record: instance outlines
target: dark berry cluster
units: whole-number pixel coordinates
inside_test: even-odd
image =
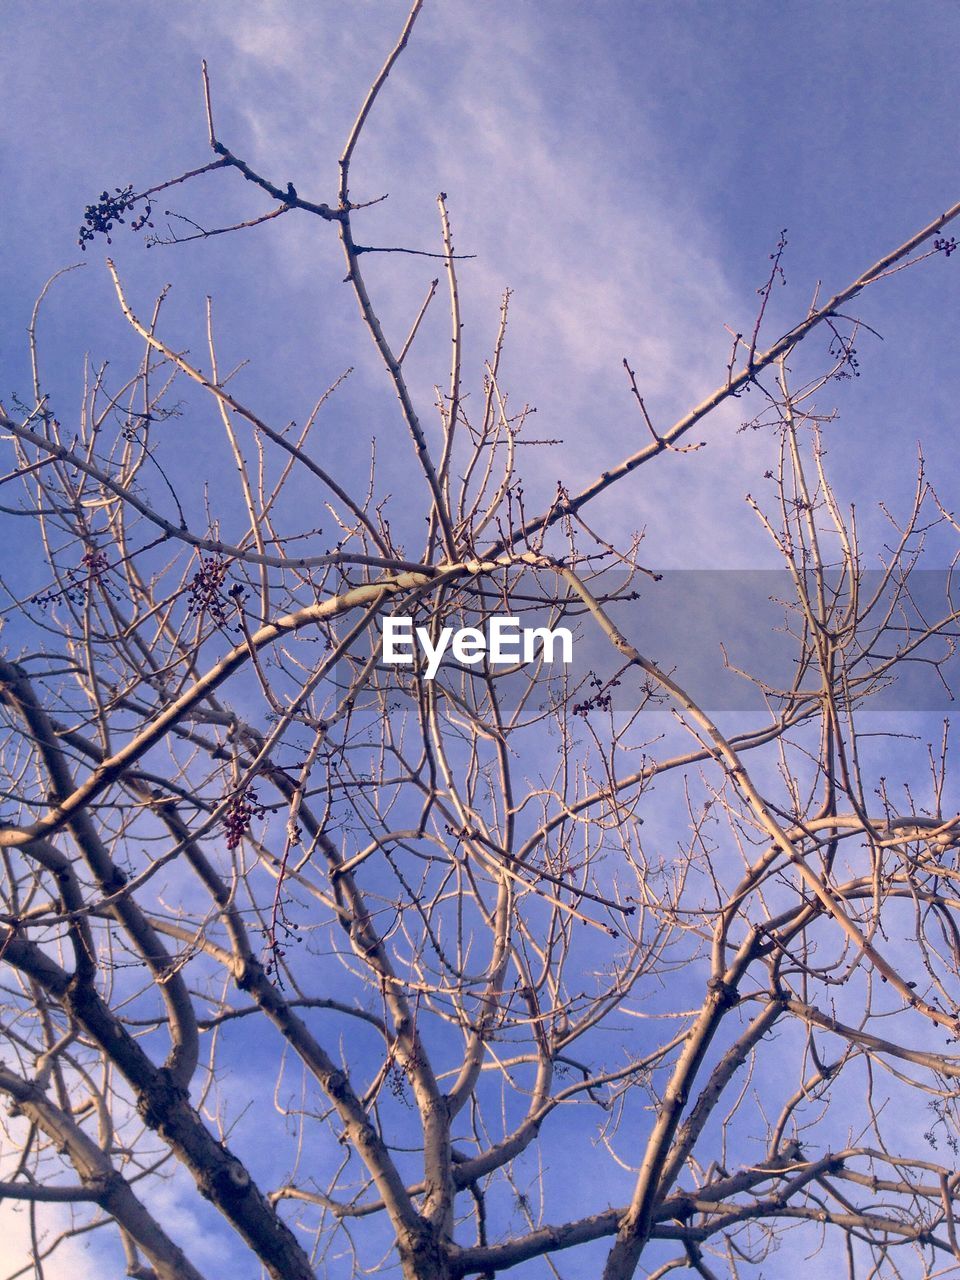
[[[776,250],[768,255],[769,259],[773,265],[767,283],[756,290],[758,295],[768,294],[774,282],[779,278],[781,284],[786,286],[786,278],[781,263],[785,250],[788,245],[787,234],[788,229],[784,228],[780,232]]]
[[[37,594],[31,597],[31,602],[46,610],[49,605],[64,602],[78,606],[83,604],[88,598],[91,586],[95,582],[115,598],[119,598],[106,581],[104,576],[109,567],[109,558],[104,551],[93,548],[86,551],[81,558],[79,568],[65,570],[66,585],[59,589]]]
[[[197,616],[207,613],[217,625],[224,625],[226,621],[226,611],[227,601],[222,590],[228,566],[219,556],[202,557],[200,567],[188,585],[189,598],[187,608],[190,615]]]
[[[942,1103],[935,1099],[927,1104],[936,1118],[927,1131],[922,1135],[933,1149],[938,1149],[938,1131],[941,1131],[939,1136],[944,1137],[949,1148],[956,1155],[960,1146],[956,1137],[950,1133],[951,1119]]]
[[[105,552],[101,550],[91,549],[86,552],[81,559],[81,565],[86,571],[89,578],[99,578],[109,566],[109,560]]]
[[[256,790],[251,786],[233,793],[228,800],[223,819],[223,823],[227,849],[232,851],[238,847],[249,830],[251,822],[254,818],[261,819],[265,816],[266,810],[259,802]]]
[[[833,376],[838,379],[854,377],[860,378],[859,363],[857,355],[857,349],[851,340],[834,331],[828,350],[831,358],[840,362],[840,366]]]
[[[266,945],[265,972],[270,976],[275,977],[279,985],[283,986],[280,967],[287,954],[289,942],[302,943],[303,939],[299,924],[281,917],[283,907],[278,905],[276,918],[271,926],[264,930]]]
[[[394,1059],[390,1066],[387,1078],[389,1090],[394,1098],[408,1108],[412,1106],[407,1091],[405,1074]]]
[[[72,585],[62,589],[36,594],[30,598],[32,603],[45,610],[49,605],[64,602],[79,605],[83,604],[86,598],[86,592],[83,585]]]
[[[605,683],[594,673],[592,673],[587,685],[595,691],[582,702],[575,703],[572,709],[573,715],[586,718],[592,710],[609,711],[612,706],[612,695],[611,690],[620,684],[620,680],[615,678]]]
[[[957,248],[957,241],[955,236],[948,238],[939,238],[934,240],[933,245],[934,250],[943,253],[945,257],[949,257]]]
[[[85,251],[87,243],[93,241],[97,234],[106,235],[108,245],[112,242],[110,233],[115,224],[124,224],[126,220],[124,215],[133,211],[138,201],[144,200],[144,209],[130,223],[132,231],[141,231],[145,226],[154,227],[151,221],[152,207],[150,201],[141,196],[134,196],[132,184],[122,188],[116,187],[113,193],[103,190],[97,202],[85,207],[84,222],[79,231],[78,242],[81,250]]]

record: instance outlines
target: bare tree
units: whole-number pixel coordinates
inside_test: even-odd
[[[203,362],[183,353],[163,324],[163,296],[144,310],[109,263],[121,314],[143,343],[137,368],[88,367],[79,411],[52,402],[32,321],[33,401],[4,407],[5,484],[22,483],[26,497],[5,508],[49,577],[6,609],[8,654],[0,663],[3,740],[3,1092],[9,1101],[0,1195],[29,1215],[33,1255],[16,1274],[46,1275],[63,1242],[102,1227],[119,1232],[130,1276],[183,1280],[204,1274],[163,1213],[163,1186],[194,1187],[198,1218],[274,1280],[394,1271],[412,1280],[522,1274],[754,1276],[777,1247],[816,1253],[852,1277],[957,1274],[956,1041],[960,1028],[959,819],[948,797],[946,734],[921,770],[903,743],[904,778],[888,777],[871,754],[871,701],[916,666],[947,680],[957,619],[947,574],[936,611],[917,598],[915,573],[929,528],[952,523],[919,463],[914,501],[879,549],[864,548],[826,473],[816,395],[851,368],[857,325],[845,308],[865,288],[954,244],[940,234],[960,206],[938,217],[766,347],[760,338],[772,274],[751,336],[738,335],[716,390],[668,428],[653,425],[631,366],[624,365],[645,443],[577,493],[561,485],[547,510],[525,509],[521,462],[537,455],[527,416],[500,385],[508,296],[495,345],[468,398],[454,243],[443,195],[437,256],[448,286],[452,359],[434,418],[423,416],[403,371],[437,281],[401,336],[387,336],[367,287],[349,171],[363,128],[419,13],[418,0],[352,126],[330,202],[318,203],[252,169],[219,135],[204,67],[211,162],[155,188],[107,193],[87,211],[84,244],[128,214],[147,231],[155,194],[210,170],[236,171],[271,202],[239,226],[185,231],[201,238],[282,217],[315,217],[340,239],[349,283],[398,402],[394,498],[382,498],[376,464],[359,485],[310,442],[337,382],[297,427],[244,403],[219,359],[212,310]],[[725,729],[630,629],[631,601],[657,598],[637,540],[610,539],[587,522],[591,502],[685,442],[714,409],[751,391],[756,424],[781,442],[770,502],[753,504],[783,560],[791,673],[781,684],[744,670],[758,707],[752,725]],[[446,627],[479,629],[502,616],[604,642],[610,668],[585,672],[547,661],[497,663],[473,645],[430,676],[422,650],[398,667],[382,662],[384,620],[408,617],[434,652]],[[163,439],[171,415],[217,425],[246,526],[229,540],[237,508],[213,509]],[[830,335],[830,366],[806,373],[797,348],[812,333]]]

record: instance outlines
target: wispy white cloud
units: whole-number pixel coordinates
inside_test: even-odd
[[[104,1274],[102,1253],[96,1240],[89,1236],[80,1236],[71,1240],[66,1240],[43,1265],[45,1280],[102,1280]],[[31,1231],[28,1205],[4,1200],[0,1205],[0,1269],[6,1276],[24,1265],[31,1252]],[[56,1206],[42,1205],[38,1212],[38,1232],[42,1250],[44,1242],[51,1242],[58,1233],[69,1228],[70,1219],[68,1210]]]
[[[689,172],[667,173],[658,129],[637,110],[628,85],[604,81],[602,62],[596,69],[612,124],[605,136],[578,115],[580,101],[552,76],[536,12],[526,9],[490,11],[454,5],[427,8],[373,115],[355,160],[353,192],[363,198],[389,191],[389,202],[356,218],[365,240],[437,250],[436,192],[447,191],[457,250],[478,255],[460,267],[470,378],[476,389],[495,325],[499,295],[506,285],[515,290],[505,380],[516,401],[537,404],[536,433],[565,442],[539,461],[529,489],[543,501],[560,478],[573,489],[642,443],[645,431],[630,397],[620,360],[630,357],[656,419],[666,424],[722,379],[729,339],[722,325],[743,308],[724,270],[705,195]],[[336,176],[336,156],[368,79],[395,38],[401,10],[362,10],[353,24],[334,23],[320,6],[215,6],[179,18],[215,48],[215,96],[228,105],[243,148],[283,182],[289,173],[311,193],[329,199]],[[748,563],[767,551],[741,501],[763,442],[730,431],[737,414],[729,412],[711,426],[709,458],[685,458],[682,466],[661,462],[611,496],[603,516],[612,529],[663,529],[657,554],[675,563],[712,563],[731,554]],[[348,297],[328,294],[341,267],[329,228],[287,218],[271,241],[274,267],[298,287],[315,278],[327,330],[350,331],[362,374],[382,380]],[[414,258],[380,257],[364,260],[387,331],[402,333],[438,265]],[[445,381],[445,317],[439,302],[409,369],[428,420],[435,382]],[[679,507],[686,515],[679,530],[674,519]]]

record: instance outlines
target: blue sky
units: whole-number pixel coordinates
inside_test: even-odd
[[[563,439],[538,466],[528,488],[548,500],[559,478],[574,487],[634,448],[642,433],[619,362],[628,355],[661,426],[723,381],[731,327],[749,329],[779,231],[787,227],[786,286],[773,294],[768,339],[801,317],[820,278],[831,292],[958,198],[955,133],[960,4],[914,3],[574,3],[570,0],[430,0],[357,153],[352,188],[358,199],[390,194],[356,226],[366,242],[438,250],[437,191],[447,191],[458,251],[478,255],[460,266],[468,361],[477,388],[505,285],[515,290],[504,380],[515,398],[538,406],[537,434]],[[54,270],[82,261],[85,266],[59,283],[41,322],[49,386],[60,398],[79,397],[82,356],[129,358],[136,350],[108,284],[102,242],[81,256],[75,242],[84,206],[106,186],[146,186],[208,159],[199,80],[200,58],[209,60],[219,132],[237,154],[316,200],[334,198],[337,155],[358,103],[406,14],[403,3],[97,0],[4,0],[2,70],[8,127],[0,143],[3,299],[0,315],[1,400],[28,388],[25,330],[35,296]],[[391,441],[393,402],[346,287],[333,228],[288,216],[275,224],[198,245],[150,249],[121,227],[111,249],[135,307],[143,313],[163,283],[174,282],[164,326],[176,346],[202,347],[204,296],[213,294],[225,365],[251,358],[238,380],[246,400],[279,423],[297,417],[348,364],[357,370],[331,409],[328,447],[347,477],[365,467],[369,434]],[[881,529],[875,499],[910,493],[918,437],[947,506],[956,501],[957,257],[930,261],[869,291],[857,309],[885,341],[861,337],[861,378],[827,388],[822,408],[842,411],[828,440],[841,497],[857,502],[867,534]],[[742,497],[760,484],[769,442],[737,431],[742,403],[711,418],[701,453],[662,461],[613,492],[594,512],[611,537],[645,525],[653,564],[698,567],[755,567],[777,562]],[[383,257],[368,268],[387,327],[400,333],[417,309],[433,266],[417,258]],[[266,208],[235,174],[215,174],[159,203],[211,221],[247,217]],[[413,386],[429,407],[432,384],[445,378],[446,317],[438,306],[411,361]],[[202,436],[184,436],[180,462],[195,469],[206,457]],[[813,338],[811,361],[824,358],[825,339]]]
[[[729,347],[723,324],[746,328],[780,228],[788,227],[787,286],[774,294],[768,337],[803,313],[817,279],[836,287],[953,200],[952,72],[960,12],[955,4],[460,4],[428,5],[357,158],[354,191],[391,197],[361,225],[371,242],[437,248],[436,191],[447,190],[458,248],[479,256],[462,268],[468,358],[479,375],[504,285],[515,289],[506,378],[514,396],[538,405],[538,427],[566,442],[544,468],[575,483],[634,445],[638,431],[619,360],[630,355],[657,421],[665,423],[718,382]],[[197,71],[202,55],[210,62],[219,128],[237,152],[320,199],[332,196],[336,155],[359,96],[403,17],[398,3],[360,4],[345,23],[341,7],[325,3],[49,4],[9,4],[4,70],[14,125],[3,143],[5,298],[2,340],[6,368],[22,369],[24,315],[47,275],[74,260],[81,209],[104,186],[149,183],[207,159]],[[253,360],[242,388],[277,417],[302,413],[304,399],[348,363],[357,364],[368,403],[389,405],[345,290],[332,228],[292,220],[219,241],[146,253],[131,233],[117,237],[112,252],[141,309],[162,282],[174,281],[168,322],[184,343],[199,333],[204,293],[213,293],[227,354]],[[863,337],[861,380],[828,393],[846,415],[834,438],[837,470],[890,492],[922,432],[934,472],[951,461],[948,419],[957,360],[949,322],[955,261],[938,260],[875,289],[860,309],[886,342]],[[619,521],[647,525],[660,563],[753,565],[768,552],[741,503],[757,440],[733,435],[730,411],[712,424],[710,450],[680,463],[670,459],[612,500]],[[83,349],[106,355],[128,342],[104,277],[101,243],[85,256],[87,270],[65,282],[45,322],[59,377],[75,376]],[[421,297],[431,264],[382,256],[372,276],[388,321],[402,326]],[[208,196],[221,215],[247,216],[263,208],[236,175],[216,175],[171,205],[195,215]],[[688,539],[657,535],[657,516],[679,502],[692,517]],[[443,373],[434,360],[418,367],[425,393]]]

